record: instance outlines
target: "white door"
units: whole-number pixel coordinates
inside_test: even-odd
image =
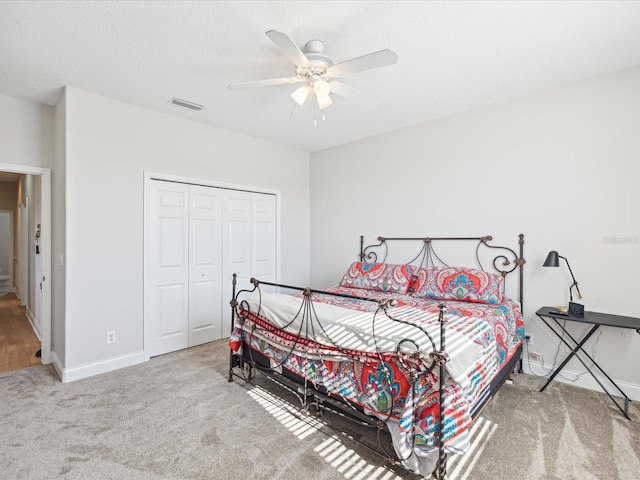
[[[252,276],[259,280],[275,282],[276,262],[276,195],[230,190],[225,190],[223,196],[223,223],[225,227],[223,235],[223,306],[228,307],[223,309],[223,330],[227,336],[230,331],[231,325],[231,316],[229,302],[232,298],[232,274],[237,274],[236,292],[242,289],[252,290],[253,286],[248,282]]]
[[[221,263],[222,255],[222,227],[221,190],[214,187],[190,186],[189,235],[189,347],[219,339],[229,334],[222,331],[222,307],[221,303],[222,295],[221,285],[222,275]]]
[[[263,281],[275,282],[276,260],[276,235],[275,212],[276,204],[274,195],[255,193],[251,192],[251,227],[252,233],[251,237],[252,241],[251,248],[251,265],[250,269],[252,277],[256,278]]]
[[[189,347],[189,292],[188,229],[189,186],[184,184],[152,180],[149,184],[150,189],[149,204],[149,267],[150,271],[149,282],[149,319],[145,323],[151,330],[148,337],[150,341],[149,354],[153,356]]]
[[[223,223],[225,227],[223,235],[223,303],[226,307],[232,299],[232,274],[237,273],[237,290],[251,288],[249,281],[250,277],[251,262],[250,193],[245,191],[224,190],[223,197]],[[231,325],[231,311],[229,306],[223,313],[223,327],[226,336],[230,333]]]

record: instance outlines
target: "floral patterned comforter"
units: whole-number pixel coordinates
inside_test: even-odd
[[[468,447],[468,436],[473,408],[494,377],[513,355],[521,342],[524,330],[519,303],[508,300],[492,305],[455,301],[432,300],[394,293],[395,306],[387,308],[386,313],[379,309],[379,302],[391,298],[389,293],[354,288],[334,287],[327,292],[367,298],[375,301],[357,300],[343,296],[313,294],[310,308],[304,308],[301,295],[263,295],[248,302],[236,325],[231,341],[237,343],[240,339],[270,359],[273,368],[289,370],[359,406],[366,412],[388,422],[398,455],[405,458],[407,450],[419,457],[417,465],[426,471],[433,466],[438,445],[439,417],[439,368],[433,368],[429,353],[440,348],[439,305],[446,305],[446,350],[451,360],[446,364],[447,374],[444,399],[445,411],[444,436],[446,449],[452,453],[460,453]]]

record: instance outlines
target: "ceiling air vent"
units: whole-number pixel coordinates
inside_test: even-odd
[[[204,106],[182,99],[175,97],[173,97],[170,101],[169,103],[180,107],[186,108],[191,110],[198,111],[203,110]]]

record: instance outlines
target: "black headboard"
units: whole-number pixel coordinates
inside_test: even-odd
[[[367,263],[385,263],[389,252],[389,244],[396,242],[415,242],[417,246],[415,256],[411,259],[402,263],[415,265],[416,267],[441,266],[449,266],[437,253],[435,246],[453,242],[469,242],[475,250],[474,254],[476,263],[475,267],[485,271],[492,271],[485,269],[482,258],[482,252],[486,249],[488,260],[494,273],[498,273],[505,278],[512,273],[517,272],[518,300],[523,306],[523,267],[526,262],[523,255],[524,245],[524,234],[519,234],[517,251],[505,246],[491,245],[492,236],[472,237],[378,237],[375,244],[365,245],[364,236],[360,236],[360,251],[359,255],[360,261]]]

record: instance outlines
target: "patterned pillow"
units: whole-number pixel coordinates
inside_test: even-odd
[[[423,288],[426,283],[428,274],[424,268],[420,268],[418,271],[413,274],[410,280],[409,285],[407,291],[408,294],[415,294]]]
[[[424,282],[415,282],[415,296],[419,296],[441,300],[456,300],[476,303],[493,304],[501,303],[503,299],[503,286],[504,280],[501,275],[463,267],[428,267],[426,271]]]
[[[340,286],[351,288],[360,288],[369,290],[386,292],[403,294],[407,292],[408,285],[415,267],[408,265],[400,265],[377,263],[370,264],[361,262],[354,262],[347,271],[340,282]]]

